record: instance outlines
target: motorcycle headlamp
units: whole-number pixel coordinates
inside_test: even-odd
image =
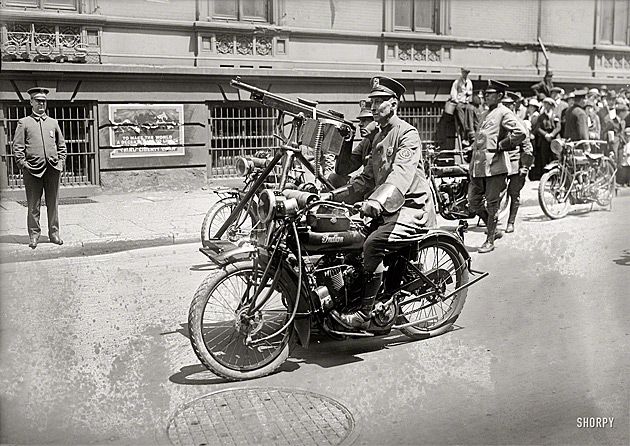
[[[253,167],[253,164],[249,162],[246,158],[242,157],[237,157],[236,160],[236,167],[237,173],[241,176],[247,176],[251,171]]]
[[[550,145],[550,149],[555,155],[559,157],[561,155],[563,147],[563,143],[560,139],[555,139],[551,141]]]
[[[292,216],[296,214],[299,208],[297,200],[294,198],[287,198],[281,191],[277,190],[265,189],[260,193],[258,207],[258,216],[263,223],[267,223],[275,219],[280,219],[288,216]]]

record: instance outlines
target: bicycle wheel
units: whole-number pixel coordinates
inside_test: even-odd
[[[231,198],[221,200],[211,207],[204,218],[201,229],[201,238],[202,244],[208,240],[215,238],[218,231],[229,217],[238,204],[238,200]],[[248,238],[255,223],[252,215],[248,210],[248,206],[240,211],[238,216],[222,235],[221,239],[235,242],[243,238]]]
[[[596,175],[598,186],[596,198],[596,201],[598,205],[606,207],[607,205],[612,210],[612,202],[615,192],[615,179],[616,169],[611,160],[605,160],[598,165]]]
[[[254,275],[254,263],[250,260],[228,265],[219,275],[207,277],[198,288],[190,306],[188,322],[192,347],[200,361],[215,374],[230,380],[244,380],[268,375],[278,368],[288,357],[294,334],[292,324],[278,334],[267,340],[256,342],[272,335],[283,327],[291,316],[285,304],[288,287],[280,281],[275,289],[270,289],[271,279],[258,295],[254,296],[263,272],[259,268]],[[248,299],[261,300],[270,292],[269,297],[256,312],[251,312]]]
[[[464,259],[454,246],[439,240],[428,240],[420,243],[417,257],[412,263],[436,285],[439,290],[439,296],[430,285],[425,284],[415,291],[413,295],[405,298],[400,304],[400,315],[396,323],[401,324],[424,320],[420,324],[400,329],[404,334],[415,339],[427,338],[439,335],[451,329],[462,310],[467,296],[467,287],[449,297],[450,293],[469,282],[469,273]],[[419,276],[412,267],[407,266],[405,278],[411,281]]]
[[[539,203],[545,215],[552,219],[559,219],[564,217],[568,214],[570,207],[569,197],[567,195],[567,186],[561,183],[561,173],[559,169],[554,169],[547,172],[541,177],[538,190],[538,197]]]

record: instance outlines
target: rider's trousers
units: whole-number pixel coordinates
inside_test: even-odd
[[[488,219],[496,222],[501,198],[507,187],[507,173],[486,177],[473,177],[470,182],[469,186],[468,195],[469,206],[470,210],[478,214],[484,210],[484,205],[483,200],[485,196],[485,208],[488,213]]]
[[[507,193],[510,199],[510,210],[509,212],[508,223],[514,224],[518,210],[520,206],[520,193],[525,184],[526,179],[526,175],[518,174],[508,176],[508,182]]]

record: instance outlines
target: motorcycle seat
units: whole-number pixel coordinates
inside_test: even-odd
[[[588,152],[584,155],[587,157],[592,160],[597,160],[602,158],[606,155],[599,153],[592,153]]]
[[[458,164],[460,165],[448,166],[444,166],[434,167],[434,175],[438,177],[467,177],[469,173],[468,164]]]

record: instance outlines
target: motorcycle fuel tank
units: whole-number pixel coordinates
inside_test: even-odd
[[[307,252],[316,253],[321,252],[361,250],[365,240],[365,236],[358,230],[353,230],[333,232],[315,232],[310,230],[298,234],[303,247]]]

